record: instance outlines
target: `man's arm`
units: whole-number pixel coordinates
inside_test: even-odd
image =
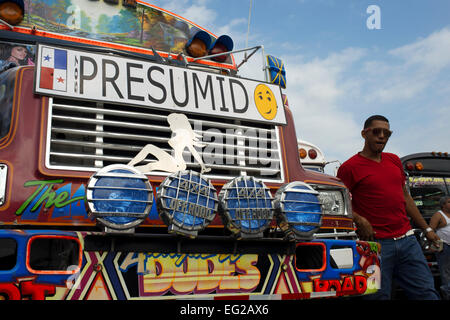
[[[418,209],[413,200],[406,187],[404,184],[403,189],[404,196],[406,203],[406,211],[408,215],[413,221],[416,226],[425,231],[429,226]],[[431,241],[435,241],[439,240],[439,238],[435,233],[434,231],[429,231],[431,232],[426,232],[426,237]]]
[[[368,241],[374,241],[374,237],[375,233],[372,226],[368,220],[360,215],[354,211],[353,212],[353,220],[355,223],[357,227],[357,232],[358,236],[361,240]]]
[[[430,227],[436,230],[444,226],[445,226],[445,221],[444,223],[443,218],[440,212],[436,212],[432,217],[430,220]]]

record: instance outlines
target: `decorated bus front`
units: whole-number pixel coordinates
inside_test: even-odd
[[[316,239],[317,232],[337,220],[345,230],[353,230],[346,190],[337,178],[306,171],[299,165],[296,134],[291,112],[284,104],[280,83],[264,82],[237,77],[238,67],[234,60],[232,39],[226,35],[216,36],[177,15],[141,1],[0,1],[9,10],[1,11],[0,37],[2,52],[0,78],[1,119],[0,126],[0,296],[9,299],[167,299],[183,298],[264,297],[290,299],[368,294],[376,291],[380,281],[379,248],[376,243],[334,239]],[[22,15],[21,23],[11,19]]]

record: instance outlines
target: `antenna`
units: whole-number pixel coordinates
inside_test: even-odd
[[[252,0],[250,0],[249,14],[248,19],[248,25],[246,41],[246,48],[248,48],[249,37],[250,29],[251,16],[252,6]],[[245,53],[245,58],[247,58],[247,53]]]

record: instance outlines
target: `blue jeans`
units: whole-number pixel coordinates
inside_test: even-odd
[[[443,299],[450,300],[450,245],[444,243],[443,251],[436,253],[437,260],[439,265],[441,280],[441,286],[440,288],[443,295]]]
[[[391,298],[392,283],[394,279],[405,292],[408,299],[415,300],[439,300],[440,297],[434,286],[434,280],[430,269],[427,264],[425,257],[419,244],[414,235],[397,240],[387,239],[376,239],[381,245],[381,288],[376,294],[370,295],[366,298],[372,299],[387,300]]]

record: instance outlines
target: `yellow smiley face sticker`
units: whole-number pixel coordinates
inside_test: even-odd
[[[259,112],[264,119],[269,120],[273,120],[277,113],[277,103],[275,97],[273,93],[269,87],[263,84],[259,84],[256,88],[254,94],[254,98],[256,106]]]

